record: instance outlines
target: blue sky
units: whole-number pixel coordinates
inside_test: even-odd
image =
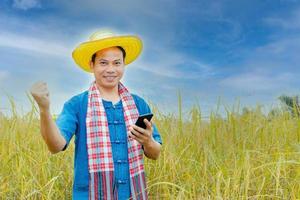
[[[179,89],[183,96],[183,107],[186,113],[192,105],[198,103],[206,116],[215,108],[219,97],[224,105],[232,106],[239,100],[242,106],[254,106],[258,103],[268,106],[277,104],[280,94],[295,95],[300,94],[299,64],[300,40],[300,2],[296,0],[257,0],[189,1],[159,0],[148,1],[134,0],[130,1],[64,0],[1,0],[0,5],[0,109],[6,113],[10,104],[5,94],[13,96],[17,105],[26,111],[30,108],[26,93],[34,82],[42,79],[48,83],[51,100],[51,111],[58,114],[66,100],[88,88],[93,76],[80,70],[72,60],[71,53],[79,43],[86,40],[91,33],[99,29],[108,28],[122,34],[137,34],[143,39],[144,49],[140,57],[133,63],[127,66],[122,82],[134,93],[159,106],[163,111],[172,112],[177,111],[177,93]]]

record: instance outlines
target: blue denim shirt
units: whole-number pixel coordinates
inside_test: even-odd
[[[61,133],[67,142],[66,149],[75,133],[74,175],[73,190],[73,199],[80,200],[88,200],[88,179],[89,175],[88,170],[88,161],[86,145],[86,126],[85,122],[87,109],[88,97],[88,91],[86,91],[73,97],[65,103],[62,111],[56,120],[56,123]],[[109,127],[111,144],[112,144],[112,152],[113,156],[115,177],[118,189],[118,195],[120,200],[127,199],[130,197],[129,166],[127,148],[127,133],[124,119],[122,102],[121,100],[113,105],[111,101],[102,100],[106,113]],[[152,113],[148,105],[139,95],[132,94],[140,115],[148,113]],[[154,126],[153,136],[154,140],[162,144],[161,137],[155,125]]]

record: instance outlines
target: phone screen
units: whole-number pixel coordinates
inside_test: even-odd
[[[147,113],[149,114],[140,115],[135,124],[136,125],[142,128],[146,129],[146,125],[143,120],[146,118],[148,121],[152,121],[151,120],[153,116],[153,114],[151,113]]]

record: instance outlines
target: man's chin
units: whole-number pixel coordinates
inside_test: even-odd
[[[113,81],[107,81],[102,79],[101,81],[97,80],[96,81],[98,86],[106,88],[113,88],[117,86],[118,86],[120,80],[118,79],[117,79]]]
[[[102,84],[102,87],[109,88],[113,89],[114,88],[118,86],[118,82],[116,81],[112,82],[106,82]]]

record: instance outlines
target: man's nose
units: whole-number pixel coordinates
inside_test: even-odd
[[[108,72],[114,72],[115,70],[115,68],[113,64],[111,63],[109,63],[109,65],[107,69]]]

